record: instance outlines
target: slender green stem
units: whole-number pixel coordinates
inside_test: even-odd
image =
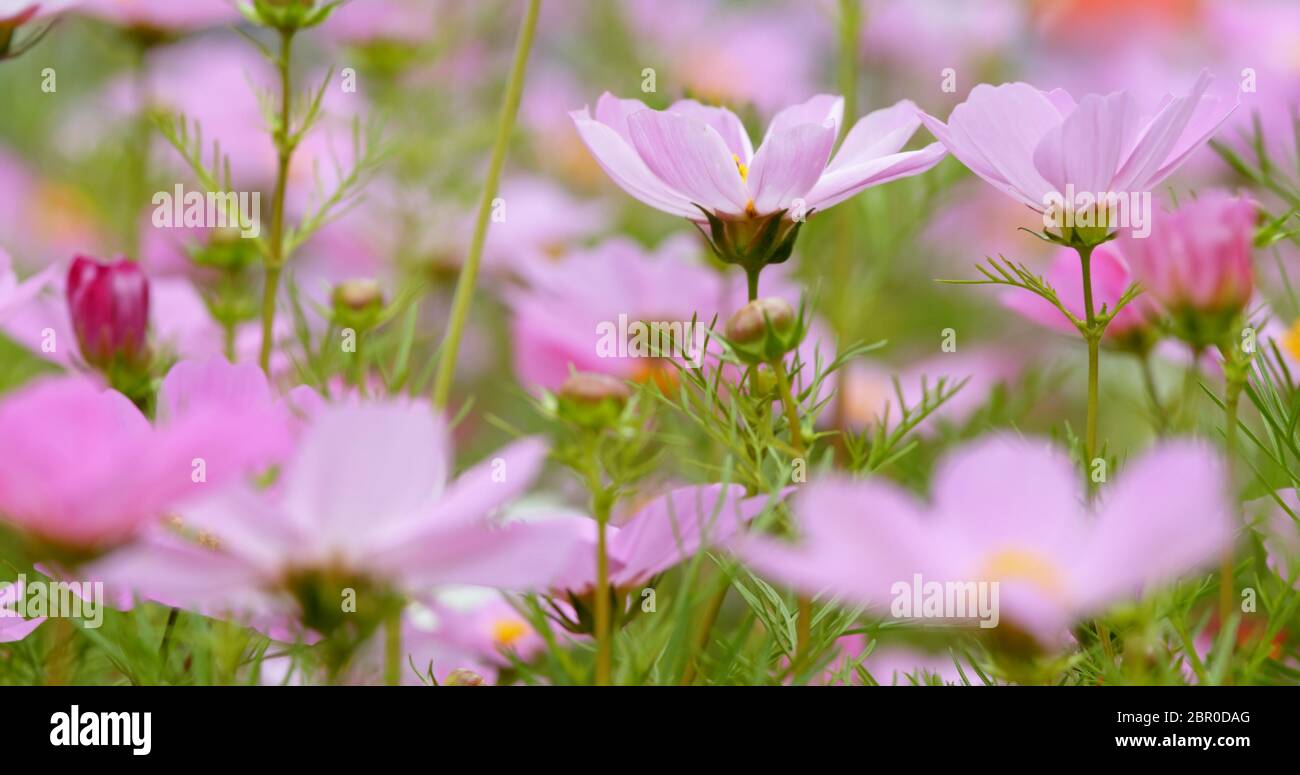
[[[180,609],[173,606],[169,612],[165,626],[164,633],[160,646],[159,652],[161,661],[165,667],[168,657],[172,635],[179,617]]]
[[[1102,331],[1098,329],[1094,304],[1091,273],[1092,247],[1080,247],[1078,250],[1081,262],[1086,331],[1085,338],[1088,350],[1088,373],[1085,448],[1085,472],[1089,471],[1097,451],[1097,432],[1099,405],[1098,389],[1099,381],[1099,353]]]
[[[759,282],[761,268],[757,269],[746,269],[747,281],[748,301],[754,301],[758,298]]]
[[[723,573],[716,582],[716,587],[709,599],[697,630],[690,654],[681,679],[680,684],[687,687],[693,683],[698,669],[698,660],[707,648],[712,629],[720,613],[726,597],[730,589],[730,579]]]
[[[1234,362],[1225,365],[1225,371],[1228,375],[1225,399],[1225,446],[1229,480],[1233,483],[1235,504],[1236,475],[1237,435],[1238,410],[1240,395],[1244,387],[1244,381],[1238,367]],[[1236,593],[1234,581],[1234,553],[1231,545],[1224,550],[1220,565],[1220,584],[1219,609],[1221,626],[1226,626],[1236,603]]]
[[[776,377],[778,389],[785,411],[791,439],[791,444],[798,456],[802,457],[805,452],[797,403],[794,398],[790,383],[790,380],[782,360],[778,359],[770,363]]]
[[[785,410],[790,432],[791,444],[797,456],[802,458],[805,454],[805,449],[798,409],[783,360],[777,359],[771,365],[777,379],[778,390]],[[811,637],[811,628],[812,610],[811,601],[801,594],[797,600],[796,642],[795,661],[799,661],[805,654]]]
[[[281,89],[280,110],[274,135],[277,152],[277,176],[272,202],[272,217],[266,266],[261,318],[262,332],[259,363],[264,372],[270,374],[270,361],[274,339],[274,322],[280,277],[286,257],[284,253],[284,212],[288,173],[294,147],[291,134],[291,55],[294,30],[286,29],[280,32],[281,43],[277,65]]]
[[[1201,347],[1197,346],[1191,349],[1191,359],[1185,370],[1180,405],[1178,411],[1178,424],[1180,428],[1191,428],[1194,424],[1193,413],[1196,403],[1197,389],[1200,379],[1200,363],[1205,350]]]
[[[513,62],[501,108],[497,132],[470,248],[458,279],[444,340],[442,344],[433,392],[434,406],[444,408],[448,403],[458,350],[470,309],[486,237],[493,200],[496,195],[507,149],[521,98],[527,62],[537,22],[540,0],[529,0],[517,42]]]
[[[1168,430],[1169,420],[1167,411],[1160,397],[1158,386],[1155,379],[1149,350],[1138,355],[1144,387],[1150,403],[1155,423],[1157,435],[1163,435]]]
[[[597,494],[595,499],[597,526],[597,547],[596,551],[597,575],[594,610],[595,637],[597,642],[597,654],[595,683],[599,686],[611,685],[611,601],[607,539],[607,530],[610,514],[610,506],[606,497]]]
[[[844,120],[841,127],[841,138],[845,135],[857,116],[857,45],[860,34],[862,3],[858,0],[840,0],[839,51],[838,74],[839,85],[844,101]]]
[[[395,686],[400,684],[402,665],[402,606],[395,606],[393,611],[385,618],[385,648],[384,679],[386,685]]]

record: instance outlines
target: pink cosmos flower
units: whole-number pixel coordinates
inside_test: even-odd
[[[557,389],[572,370],[597,372],[631,380],[672,374],[672,367],[664,367],[656,357],[632,357],[633,323],[688,323],[694,319],[706,330],[714,316],[730,313],[722,308],[726,286],[718,273],[698,260],[700,251],[696,240],[684,235],[664,241],[652,254],[624,237],[611,239],[590,250],[577,252],[557,262],[535,262],[519,267],[531,287],[506,294],[513,309],[512,336],[516,372],[525,384]],[[624,338],[627,348],[620,352],[609,331]],[[689,337],[687,344],[695,346],[695,337]]]
[[[19,281],[13,269],[10,256],[0,247],[0,323],[5,322],[9,310],[16,310],[28,304],[48,286],[55,282],[57,272],[51,267],[24,280]]]
[[[693,100],[680,100],[664,111],[652,110],[636,99],[619,99],[606,92],[598,101],[593,115],[587,108],[571,114],[580,135],[607,174],[629,194],[654,208],[699,222],[707,220],[699,207],[724,220],[761,218],[802,204],[806,213],[827,208],[871,186],[924,172],[941,160],[944,150],[937,143],[916,151],[900,151],[919,125],[915,106],[906,100],[864,116],[852,127],[832,160],[831,155],[842,119],[843,98],[824,94],[777,112],[756,152],[738,116],[724,108],[705,106]]]
[[[933,391],[941,378],[946,378],[948,389],[963,380],[969,380],[956,394],[937,409],[917,430],[926,434],[943,424],[961,425],[986,403],[996,388],[1016,378],[1022,370],[1022,363],[1008,352],[982,348],[939,354],[907,365],[899,371],[880,363],[864,360],[851,361],[839,375],[837,382],[841,393],[834,405],[842,426],[859,431],[880,422],[886,415],[891,427],[898,423],[901,409],[894,381],[896,377],[903,397],[909,407],[916,407],[923,400],[922,381]]]
[[[822,685],[848,684],[859,685],[866,683],[857,668],[865,669],[880,686],[928,685],[933,680],[947,685],[962,685],[961,673],[948,653],[930,653],[901,645],[886,645],[878,642],[870,654],[862,658],[868,644],[866,635],[856,634],[840,637],[835,645],[840,655],[832,661],[818,683]],[[974,672],[967,668],[968,680],[977,681]]]
[[[621,5],[626,11],[626,23],[647,46],[647,63],[656,67],[660,84],[669,82],[709,102],[736,107],[752,105],[766,116],[812,92],[818,81],[819,59],[828,37],[816,13],[806,13],[802,8],[768,4],[742,6],[709,0],[632,0]]]
[[[126,397],[78,376],[44,379],[4,398],[0,410],[0,510],[0,517],[34,540],[82,555],[91,555],[124,543],[183,501],[207,493],[243,473],[283,441],[265,426],[264,417],[254,411],[196,411],[154,428]]]
[[[440,9],[437,0],[369,0],[363,3],[346,3],[334,10],[321,28],[322,34],[343,43],[354,44],[393,42],[412,45],[434,39]]]
[[[490,518],[497,507],[522,493],[538,474],[547,450],[537,438],[518,441],[450,482],[449,430],[425,402],[395,402],[328,405],[317,411],[275,488],[265,492],[240,484],[178,511],[183,525],[208,537],[204,545],[164,538],[111,555],[94,570],[103,580],[209,613],[222,611],[241,616],[285,616],[301,621],[308,613],[301,596],[313,592],[338,596],[337,587],[306,588],[329,578],[354,588],[423,591],[432,585],[467,583],[508,589],[544,585],[562,568],[572,546],[571,534],[545,525],[491,525]]]
[[[1121,234],[1120,246],[1132,264],[1135,277],[1141,281],[1146,292],[1170,312],[1193,311],[1209,314],[1238,311],[1245,308],[1254,293],[1254,274],[1252,258],[1253,238],[1258,211],[1252,201],[1219,190],[1204,193],[1171,212],[1154,213],[1151,235],[1143,239]]]
[[[45,621],[45,617],[22,618],[16,606],[26,591],[20,580],[0,581],[0,643],[20,641],[36,629]]]
[[[804,537],[798,546],[756,536],[739,553],[761,571],[810,594],[827,591],[853,602],[892,609],[900,583],[911,586],[917,573],[925,583],[999,582],[1000,626],[1012,626],[1050,642],[1070,622],[1210,563],[1232,543],[1232,509],[1224,471],[1213,451],[1192,442],[1169,442],[1128,463],[1116,481],[1105,485],[1095,506],[1088,507],[1080,473],[1065,454],[1041,442],[998,437],[981,440],[949,455],[936,471],[929,504],[895,486],[878,480],[825,479],[805,485],[796,497],[794,510]]]
[[[1094,310],[1099,312],[1104,306],[1110,311],[1134,281],[1129,265],[1115,242],[1098,245],[1091,254],[1091,274]],[[1086,320],[1079,255],[1071,248],[1059,248],[1043,277],[1052,286],[1063,305],[1079,320]],[[1139,296],[1124,307],[1109,324],[1104,335],[1106,341],[1121,347],[1144,345],[1143,334],[1150,331],[1151,304],[1149,299]],[[1008,308],[1034,322],[1061,333],[1077,335],[1077,329],[1054,305],[1039,296],[1017,290],[1002,294],[1001,301]]]
[[[607,544],[610,563],[610,584],[613,589],[627,589],[650,583],[653,578],[681,562],[688,561],[703,549],[728,543],[741,527],[763,511],[769,500],[766,496],[745,497],[744,487],[715,484],[677,488],[647,503],[627,505],[615,515],[607,529]],[[578,536],[565,569],[554,581],[554,587],[579,595],[591,593],[596,581],[596,523],[592,518],[571,516],[541,522],[567,526]]]
[[[1042,213],[1048,207],[1050,194],[1065,198],[1069,186],[1076,192],[1127,193],[1149,191],[1170,175],[1186,158],[1203,145],[1237,106],[1206,94],[1213,77],[1203,72],[1188,95],[1167,98],[1154,113],[1145,113],[1128,92],[1085,96],[1078,103],[1062,89],[1045,92],[1022,82],[975,86],[966,101],[954,108],[947,124],[923,112],[919,118],[940,142],[971,171],[1011,197]]]
[[[135,0],[80,0],[81,12],[121,26],[163,31],[185,32],[239,21],[241,17],[234,5],[223,0]]]

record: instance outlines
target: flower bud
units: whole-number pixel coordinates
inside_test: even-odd
[[[769,325],[778,332],[787,332],[793,323],[795,314],[793,309],[785,300],[774,297],[767,297],[749,302],[732,316],[727,322],[724,331],[729,340],[736,343],[746,344],[758,341],[765,336]]]
[[[1250,302],[1254,289],[1252,242],[1256,219],[1256,207],[1248,200],[1219,192],[1209,192],[1171,212],[1160,213],[1155,217],[1150,235],[1144,238],[1128,236],[1123,240],[1123,250],[1144,290],[1170,315],[1177,335],[1194,346],[1217,345],[1232,332],[1237,318]]]
[[[350,279],[341,282],[334,287],[331,297],[334,321],[340,328],[350,328],[360,331],[368,331],[377,325],[384,309],[384,299],[380,284],[374,279]]]
[[[324,21],[333,7],[328,5],[317,8],[317,0],[252,0],[251,6],[241,6],[241,10],[251,21],[284,31],[291,31],[314,26]]]
[[[479,674],[471,670],[464,668],[457,668],[447,675],[442,684],[446,686],[478,686],[486,684],[484,678]]]
[[[805,333],[805,327],[802,312],[798,313],[783,299],[771,297],[751,301],[735,313],[727,322],[724,328],[724,335],[739,357],[749,363],[771,363],[798,347]]]
[[[615,423],[632,394],[631,390],[623,381],[607,375],[580,371],[569,376],[561,386],[557,396],[559,414],[581,426],[591,428],[607,427]]]
[[[117,362],[137,367],[148,359],[146,339],[149,315],[149,282],[137,263],[124,259],[111,263],[104,263],[79,255],[73,261],[67,278],[66,295],[74,329],[83,358],[91,365],[104,370]]]

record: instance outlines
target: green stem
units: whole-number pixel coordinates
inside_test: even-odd
[[[747,281],[748,301],[754,301],[758,298],[759,282],[761,268],[756,269],[746,269]]]
[[[1204,350],[1201,346],[1192,347],[1191,356],[1191,361],[1185,370],[1181,401],[1178,414],[1179,426],[1189,428],[1194,425],[1193,416],[1193,411],[1196,401],[1196,396],[1200,375],[1200,365]]]
[[[1085,338],[1088,350],[1088,376],[1085,451],[1085,476],[1090,483],[1092,478],[1087,475],[1097,451],[1097,433],[1099,402],[1098,396],[1099,376],[1099,353],[1102,331],[1098,329],[1094,304],[1091,273],[1091,263],[1092,247],[1078,247],[1081,262],[1086,328]]]
[[[1229,481],[1233,483],[1235,504],[1236,478],[1237,432],[1239,399],[1244,385],[1243,375],[1236,373],[1240,370],[1235,362],[1226,362],[1224,371],[1228,374],[1225,399],[1225,440],[1226,460],[1229,476]],[[1224,551],[1220,564],[1220,584],[1219,609],[1221,626],[1226,626],[1236,603],[1235,597],[1236,593],[1234,581],[1234,553],[1231,545]],[[1225,353],[1225,361],[1233,356]]]
[[[433,392],[434,407],[445,408],[448,403],[458,350],[469,312],[476,283],[494,198],[497,191],[507,149],[521,98],[527,62],[537,22],[540,0],[529,0],[517,42],[513,62],[501,108],[497,132],[470,248],[458,280],[444,340],[442,344]]]
[[[798,409],[791,387],[789,378],[782,359],[776,359],[771,365],[777,379],[778,390],[786,413],[787,423],[790,429],[791,444],[797,457],[805,457],[805,449]],[[811,635],[812,606],[810,600],[801,594],[797,599],[797,610],[795,664],[805,656]]]
[[[595,636],[597,643],[597,652],[595,684],[599,686],[607,686],[611,684],[611,602],[607,540],[607,528],[611,507],[606,496],[598,495],[594,499],[598,531],[597,536],[597,577],[595,594],[594,617]]]
[[[798,412],[798,407],[793,395],[788,374],[781,359],[777,359],[770,364],[776,377],[778,389],[785,411],[791,439],[791,444],[798,456],[803,457],[805,450],[801,429],[801,423]]]
[[[839,86],[844,100],[844,118],[841,128],[841,140],[857,117],[857,47],[860,31],[862,3],[858,0],[840,0],[839,50],[838,75]]]
[[[402,606],[395,606],[395,610],[389,614],[385,621],[385,656],[384,679],[386,685],[395,686],[400,684],[402,665]]]
[[[286,29],[280,32],[281,45],[277,65],[281,89],[281,104],[274,137],[277,153],[277,177],[272,203],[272,216],[261,317],[262,333],[259,363],[264,372],[270,374],[270,360],[273,344],[273,333],[279,282],[282,268],[285,262],[283,237],[285,200],[289,167],[294,149],[291,136],[291,55],[294,30]]]
[[[707,604],[696,633],[690,654],[680,682],[681,686],[689,686],[694,682],[698,669],[698,661],[707,648],[711,631],[720,613],[730,588],[730,579],[723,573],[716,582],[716,587]]]
[[[1143,383],[1153,412],[1157,435],[1163,436],[1168,429],[1169,419],[1167,411],[1161,400],[1151,364],[1150,351],[1145,351],[1138,355]]]

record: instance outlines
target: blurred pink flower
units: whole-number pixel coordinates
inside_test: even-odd
[[[818,683],[822,685],[835,685],[839,683],[862,685],[866,681],[858,674],[857,665],[868,671],[878,684],[884,686],[900,686],[923,685],[936,678],[945,685],[962,685],[962,674],[948,653],[931,653],[900,645],[883,645],[879,642],[866,658],[860,658],[868,643],[866,635],[854,634],[839,638],[835,645],[840,654],[828,667]],[[973,671],[968,671],[968,680],[977,681]]]
[[[934,476],[929,504],[885,481],[830,478],[804,485],[793,506],[803,538],[797,546],[758,536],[738,550],[755,568],[808,594],[828,592],[855,603],[891,608],[899,583],[912,584],[915,574],[936,583],[999,582],[999,626],[1015,626],[1047,643],[1074,620],[1211,562],[1232,543],[1232,507],[1224,471],[1216,455],[1203,444],[1168,442],[1129,462],[1118,480],[1105,486],[1096,504],[1088,508],[1081,473],[1063,453],[1043,443],[995,436],[969,445],[943,459]]]
[[[120,545],[183,501],[204,494],[242,474],[282,440],[266,428],[258,412],[199,411],[154,428],[126,397],[78,376],[45,379],[17,391],[0,404],[0,489],[0,517],[39,542],[81,554],[91,554]],[[197,475],[196,461],[202,459],[203,477]]]
[[[0,581],[0,643],[21,641],[45,621],[45,617],[22,618],[18,612],[17,603],[25,593],[25,587],[20,579],[11,581]]]
[[[404,591],[422,591],[433,585],[465,583],[505,588],[544,586],[562,568],[573,542],[569,533],[544,525],[492,525],[489,519],[500,505],[520,495],[538,474],[547,450],[538,439],[521,439],[450,482],[450,441],[446,426],[425,403],[409,402],[327,404],[316,413],[274,490],[260,491],[246,485],[233,487],[179,511],[183,525],[210,537],[210,547],[176,541],[120,551],[103,561],[96,570],[102,579],[208,611],[224,610],[240,614],[299,616],[302,612],[293,597],[294,580],[310,580],[318,575]]]
[[[0,245],[7,249],[16,265],[29,270],[44,269],[54,261],[79,252],[93,252],[105,244],[97,222],[97,212],[94,202],[80,189],[39,175],[17,154],[0,145]]]
[[[89,364],[105,369],[118,360],[134,363],[147,359],[146,339],[149,316],[149,281],[137,263],[124,258],[108,263],[77,255],[68,269],[66,292],[73,326],[82,356]]]
[[[436,0],[367,0],[361,2],[346,3],[334,10],[321,28],[322,35],[344,43],[356,44],[392,42],[414,44],[433,40],[441,3]]]
[[[1155,212],[1150,236],[1140,239],[1122,233],[1118,244],[1132,265],[1134,275],[1142,284],[1147,294],[1171,313],[1194,312],[1209,315],[1242,311],[1250,301],[1254,292],[1253,239],[1258,212],[1253,201],[1221,191],[1209,191],[1171,211]]]
[[[1090,265],[1093,295],[1094,311],[1099,313],[1104,306],[1110,311],[1134,281],[1129,266],[1117,245],[1112,242],[1097,246],[1092,252]],[[1084,306],[1082,277],[1079,256],[1073,248],[1059,248],[1042,277],[1052,286],[1062,304],[1080,321],[1087,320]],[[1143,335],[1151,329],[1151,306],[1149,298],[1139,296],[1124,307],[1109,324],[1105,333],[1105,341],[1123,347],[1130,345],[1140,347],[1150,344]],[[1051,303],[1035,294],[1014,288],[1002,294],[1001,301],[1006,307],[1043,326],[1072,336],[1079,334],[1073,324]]]
[[[905,74],[929,84],[942,77],[944,68],[953,68],[958,75],[979,71],[988,61],[1003,55],[1017,45],[1027,23],[1027,9],[1021,0],[985,0],[979,3],[952,3],[945,0],[874,0],[863,3],[862,52],[870,62],[894,64]]]
[[[241,17],[234,4],[219,0],[79,0],[79,10],[83,13],[122,26],[158,31],[183,32],[241,21]]]
[[[700,222],[707,220],[697,205],[725,220],[761,217],[794,207],[802,200],[805,213],[828,208],[869,187],[923,172],[939,162],[945,152],[937,143],[916,151],[900,152],[919,124],[915,106],[906,100],[862,117],[849,132],[832,160],[831,155],[843,114],[843,98],[822,94],[776,113],[757,152],[739,118],[726,108],[709,107],[692,100],[681,100],[663,111],[651,110],[638,100],[617,98],[607,92],[598,100],[594,115],[586,108],[571,114],[580,135],[607,174],[630,195],[659,210]]]
[[[746,497],[744,488],[738,485],[716,484],[680,487],[647,502],[627,504],[614,515],[607,529],[607,541],[611,588],[626,589],[650,583],[653,578],[679,563],[688,561],[702,550],[728,544],[742,526],[761,513],[768,503],[767,496]],[[596,584],[596,522],[586,516],[565,516],[539,522],[567,527],[576,538],[566,568],[554,581],[553,587],[579,595],[590,593]]]
[[[633,0],[625,5],[628,23],[638,39],[646,41],[651,49],[647,64],[655,66],[660,89],[664,83],[680,84],[684,92],[712,102],[739,108],[751,103],[766,116],[812,92],[817,84],[820,59],[827,36],[815,15],[799,8],[748,5],[744,7],[703,0]]]
[[[517,266],[530,288],[506,294],[513,311],[512,336],[516,374],[525,385],[557,389],[572,370],[596,372],[629,379],[671,375],[671,366],[661,375],[656,371],[663,366],[658,358],[636,357],[606,357],[601,348],[602,326],[617,328],[621,317],[630,323],[676,322],[689,323],[694,318],[706,329],[716,314],[721,321],[731,310],[724,309],[726,285],[718,273],[698,260],[700,250],[697,240],[683,235],[665,241],[652,253],[622,236],[554,262],[537,260]]]
[[[937,409],[917,430],[927,434],[942,424],[961,425],[988,401],[996,387],[1017,378],[1023,365],[1008,352],[982,348],[940,354],[909,364],[897,372],[882,363],[858,359],[849,363],[839,375],[837,383],[842,394],[836,404],[840,425],[859,431],[878,423],[887,416],[890,426],[898,424],[901,409],[894,383],[895,378],[909,408],[915,408],[923,399],[922,382],[933,392],[941,378],[946,378],[949,391],[958,381],[969,380],[956,394]]]
[[[1154,115],[1144,116],[1134,97],[1123,91],[1103,96],[1090,93],[1077,103],[1062,89],[1045,92],[1022,82],[975,86],[966,101],[954,108],[947,124],[923,112],[919,117],[940,142],[971,171],[1011,197],[1040,212],[1047,208],[1049,193],[1065,197],[1068,190],[1089,194],[1151,191],[1207,140],[1237,106],[1206,95],[1212,77],[1203,72],[1188,96],[1167,98]]]

